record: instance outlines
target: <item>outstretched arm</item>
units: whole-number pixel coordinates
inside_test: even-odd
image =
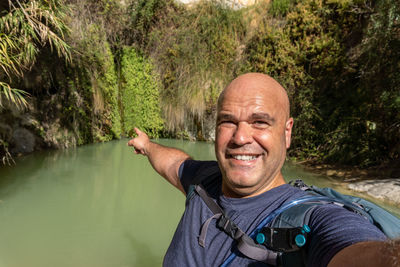
[[[335,255],[329,263],[328,267],[340,267],[344,266],[355,267],[374,267],[378,266],[393,267],[400,266],[400,240],[396,241],[393,240],[389,241],[374,241],[357,243],[345,248]]]
[[[155,170],[169,182],[185,194],[184,190],[179,178],[178,173],[180,165],[187,159],[191,157],[183,151],[173,148],[167,147],[151,142],[147,134],[136,128],[134,129],[138,137],[131,139],[128,143],[129,146],[133,146],[136,154],[144,155],[148,157],[149,161]]]

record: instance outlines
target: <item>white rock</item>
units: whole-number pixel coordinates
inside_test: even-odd
[[[355,191],[360,192],[364,192],[373,197],[381,199],[389,200],[396,203],[400,203],[400,177],[395,179],[373,180],[369,180],[353,183],[348,184],[348,188]]]

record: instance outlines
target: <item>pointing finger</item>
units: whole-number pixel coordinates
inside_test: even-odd
[[[134,130],[138,136],[139,135],[143,132],[141,131],[137,128],[135,126]]]

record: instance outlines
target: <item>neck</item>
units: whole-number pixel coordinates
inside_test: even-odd
[[[223,182],[222,183],[222,192],[224,196],[232,198],[248,198],[256,196],[286,183],[284,180],[283,176],[280,172],[272,181],[259,188],[254,191],[250,191],[245,189],[233,189]]]

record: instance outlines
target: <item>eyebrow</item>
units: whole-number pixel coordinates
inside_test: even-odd
[[[254,120],[261,119],[263,119],[271,122],[271,123],[275,122],[275,118],[273,118],[270,114],[266,113],[262,113],[263,112],[259,113],[254,113],[249,117]]]
[[[266,120],[272,123],[276,122],[275,121],[275,118],[274,118],[267,113],[259,112],[261,113],[254,113],[248,118],[253,121],[255,120],[259,120],[261,119]],[[222,113],[217,116],[217,121],[226,120],[230,120],[235,121],[237,120],[235,116],[231,114]]]
[[[217,121],[226,120],[236,120],[236,119],[233,115],[229,114],[225,114],[227,113],[223,114],[218,114],[217,119]]]

